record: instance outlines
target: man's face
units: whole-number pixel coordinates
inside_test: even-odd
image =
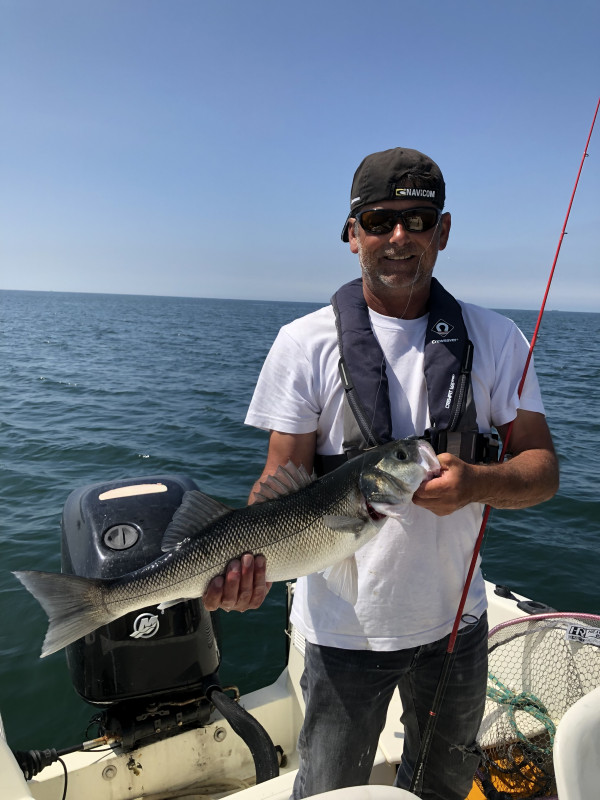
[[[374,292],[384,287],[391,289],[409,289],[429,284],[438,253],[446,247],[449,235],[451,222],[450,214],[446,213],[441,215],[436,227],[422,232],[407,232],[399,222],[391,232],[386,234],[371,234],[366,232],[359,223],[355,226],[353,220],[349,227],[349,240],[351,252],[359,254],[364,280]],[[431,202],[418,200],[403,199],[399,200],[386,200],[364,206],[367,208],[377,208],[405,210],[417,207],[435,207]]]

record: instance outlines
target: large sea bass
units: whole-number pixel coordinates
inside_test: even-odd
[[[259,502],[234,511],[197,490],[186,493],[164,535],[162,547],[166,554],[142,568],[114,579],[104,580],[36,571],[23,571],[13,573],[38,600],[50,618],[41,656],[49,655],[81,637],[131,611],[158,604],[162,609],[182,600],[202,596],[211,578],[224,573],[228,561],[247,553],[265,555],[268,581],[281,581],[324,570],[330,589],[351,602],[356,602],[357,586],[355,551],[375,535],[388,517],[399,513],[422,482],[438,472],[440,466],[431,447],[423,441],[412,439],[391,442],[366,452],[314,482],[301,467],[299,471],[291,463],[264,482]]]

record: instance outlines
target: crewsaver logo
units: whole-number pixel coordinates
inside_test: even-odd
[[[454,330],[454,326],[447,322],[442,319],[440,319],[431,329],[433,332],[442,337],[445,337],[449,334]]]

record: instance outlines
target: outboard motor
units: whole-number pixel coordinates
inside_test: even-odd
[[[181,602],[161,612],[154,606],[131,612],[79,639],[67,647],[67,661],[74,687],[85,701],[104,708],[98,719],[101,735],[118,741],[125,753],[138,747],[209,723],[212,706],[217,708],[250,749],[255,764],[257,784],[280,774],[277,750],[267,732],[249,713],[221,690],[217,671],[221,659],[211,616],[198,598]],[[102,579],[114,578],[143,567],[162,555],[161,544],[164,532],[187,491],[199,488],[186,476],[161,475],[95,484],[73,491],[65,503],[62,520],[62,571],[87,578]],[[29,780],[64,753],[84,749],[79,746],[67,751],[45,750],[18,751],[14,755]]]
[[[186,722],[202,724],[209,720],[210,704],[205,696],[209,687],[218,684],[219,650],[210,614],[199,599],[183,601],[160,612],[154,606],[132,612],[68,645],[67,660],[74,688],[89,703],[112,707],[106,716],[132,746],[135,742],[182,728]],[[62,571],[88,578],[114,578],[142,567],[162,555],[161,543],[164,532],[186,491],[199,488],[186,476],[161,475],[91,485],[74,491],[67,498],[62,517]],[[128,719],[137,718],[136,731],[128,730]],[[204,698],[196,704],[193,698]]]

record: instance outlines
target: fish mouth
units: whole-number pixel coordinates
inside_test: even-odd
[[[424,440],[418,440],[418,445],[420,457],[420,464],[425,471],[426,475],[422,481],[425,482],[440,475],[440,464],[435,452],[429,443]]]
[[[379,521],[387,515],[379,511],[365,498],[366,508],[368,514],[371,520],[375,522]],[[381,505],[378,502],[377,505]]]

